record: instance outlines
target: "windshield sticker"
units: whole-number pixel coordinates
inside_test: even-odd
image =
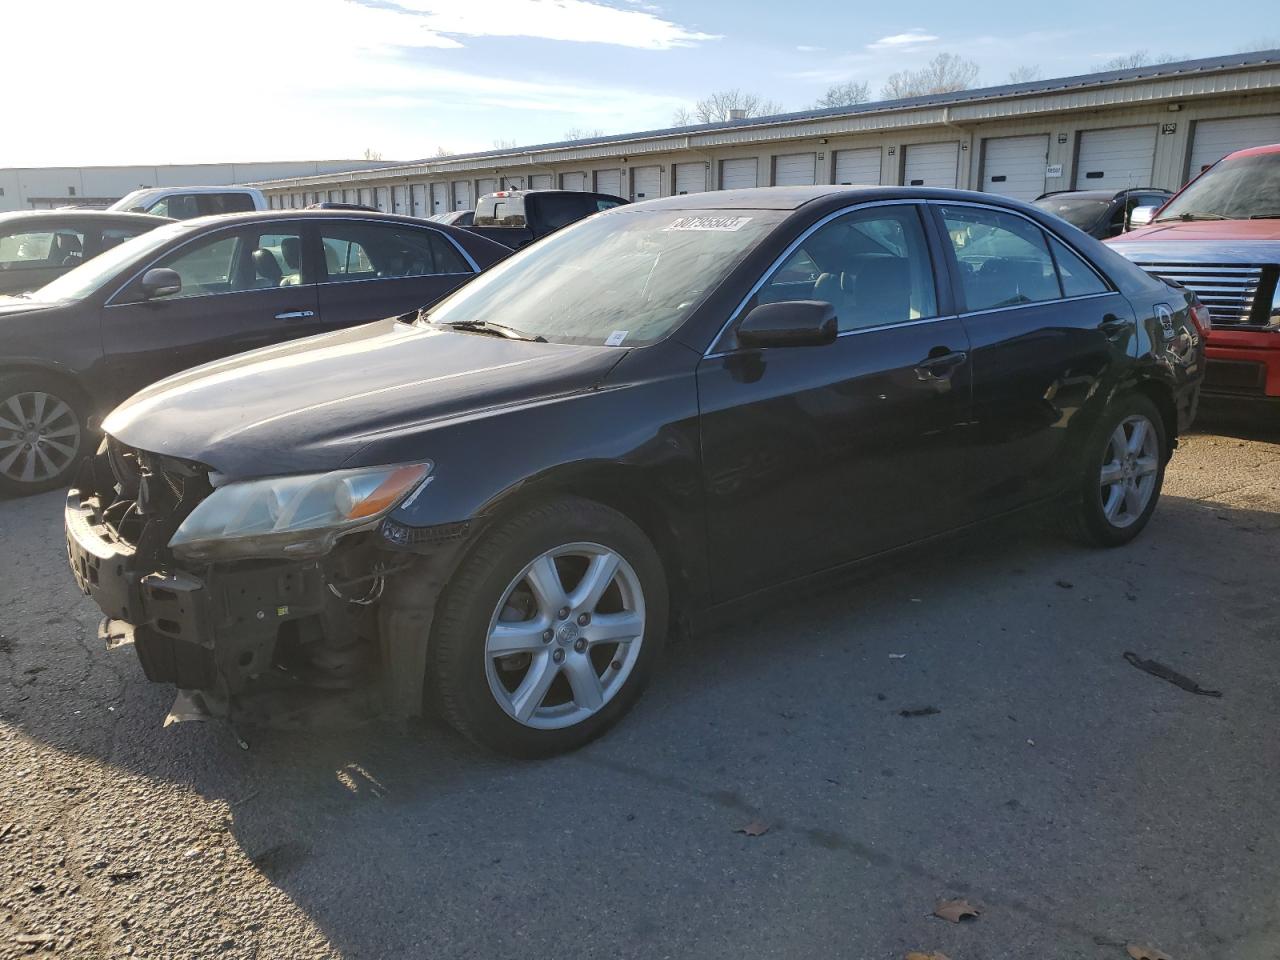
[[[604,345],[609,346],[620,346],[628,335],[630,331],[622,330],[615,330],[604,340]]]
[[[709,231],[730,232],[739,230],[753,218],[749,217],[713,216],[688,216],[678,218],[665,228],[666,231]]]

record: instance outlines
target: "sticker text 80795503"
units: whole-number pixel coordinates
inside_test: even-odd
[[[664,229],[668,231],[737,231],[750,221],[752,217],[730,216],[685,216],[676,219]]]

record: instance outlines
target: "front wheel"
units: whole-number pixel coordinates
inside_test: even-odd
[[[452,726],[482,746],[520,757],[547,756],[579,747],[614,725],[638,698],[658,658],[666,631],[668,608],[666,579],[659,556],[643,532],[624,515],[593,501],[567,498],[535,507],[499,523],[484,534],[444,590],[428,651],[428,689]]]
[[[21,373],[0,377],[0,492],[15,495],[33,494],[69,485],[81,458],[86,429],[82,403],[76,394],[61,383],[38,374]]]
[[[1159,499],[1165,470],[1167,444],[1163,420],[1153,402],[1141,394],[1131,394],[1117,399],[1100,423],[1090,442],[1079,492],[1067,506],[1065,518],[1069,532],[1078,540],[1100,546],[1118,546],[1132,541],[1147,525]]]

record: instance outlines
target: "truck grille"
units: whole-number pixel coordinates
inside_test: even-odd
[[[1264,266],[1238,263],[1229,264],[1135,261],[1136,265],[1162,279],[1178,282],[1194,291],[1210,312],[1212,324],[1216,326],[1242,326],[1258,324],[1253,316],[1256,297],[1263,278]]]

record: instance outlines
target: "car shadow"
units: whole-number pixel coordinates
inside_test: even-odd
[[[356,956],[507,956],[516,952],[639,955],[762,956],[837,950],[853,936],[859,956],[901,947],[902,918],[875,934],[852,933],[845,918],[853,895],[876,911],[918,915],[924,897],[965,891],[1070,945],[1115,936],[1120,915],[1092,903],[1133,904],[1132,880],[1113,865],[1142,860],[1142,834],[1191,815],[1205,817],[1205,790],[1181,781],[1185,796],[1162,796],[1162,811],[1125,809],[1116,792],[1167,779],[1188,745],[1177,718],[1192,718],[1196,751],[1276,753],[1234,722],[1247,702],[1273,718],[1258,725],[1273,730],[1275,664],[1248,650],[1280,625],[1262,580],[1231,573],[1240,551],[1262,558],[1280,530],[1278,515],[1168,496],[1143,539],[1106,553],[1065,544],[1037,523],[1007,523],[984,535],[959,539],[670,647],[654,685],[619,728],[576,754],[536,763],[517,763],[476,750],[434,721],[314,730],[240,730],[247,750],[222,722],[158,729],[173,692],[145,682],[130,650],[105,651],[93,639],[94,611],[60,579],[49,584],[48,615],[38,635],[0,638],[0,718],[27,737],[136,783],[167,782],[226,805],[226,831],[247,860],[311,919],[340,952]],[[1089,911],[1051,910],[1046,904],[1067,894],[1051,865],[1072,830],[1073,856],[1094,863]],[[1124,663],[1129,648],[1230,691],[1221,702],[1192,697]],[[1270,787],[1232,781],[1213,792],[1226,820],[1260,816]],[[736,833],[751,820],[768,826],[768,838]],[[1028,848],[1007,834],[1021,829],[1038,837]],[[1220,630],[1224,615],[1233,623],[1230,644]]]

